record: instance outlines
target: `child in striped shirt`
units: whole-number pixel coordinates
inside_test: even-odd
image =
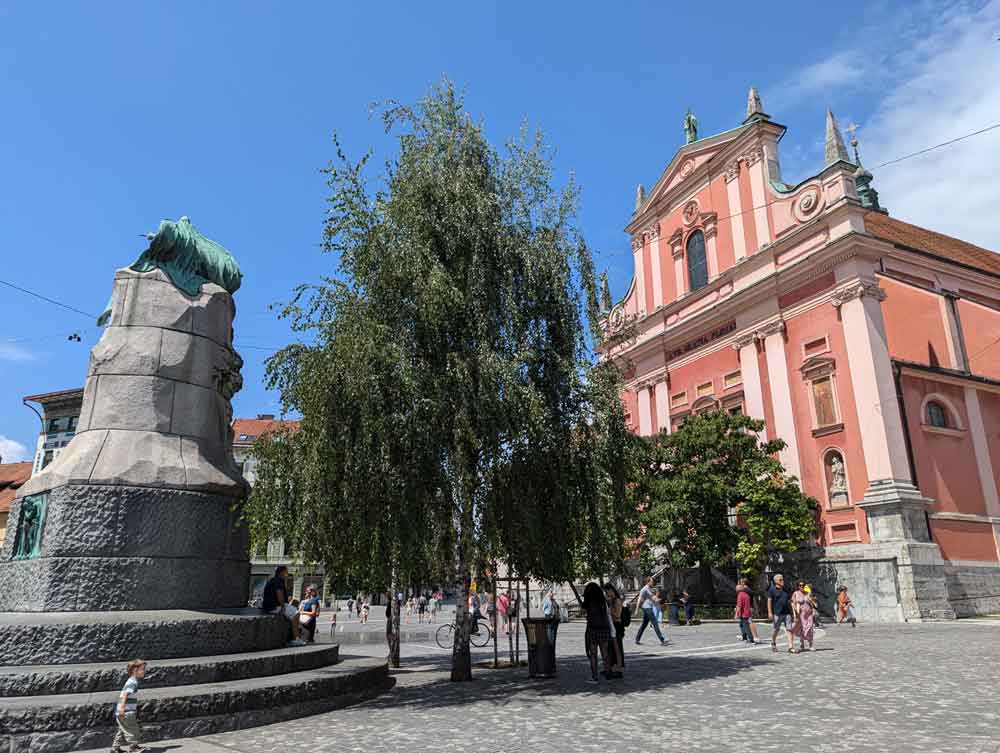
[[[113,753],[122,753],[124,744],[129,743],[129,752],[140,751],[141,731],[137,716],[137,698],[139,681],[145,676],[146,663],[139,658],[128,663],[127,668],[129,676],[121,691],[119,699],[115,706],[115,717],[117,729],[112,746]]]

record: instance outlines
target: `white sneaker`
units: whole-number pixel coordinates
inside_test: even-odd
[[[301,647],[306,645],[306,643],[299,639],[295,639],[287,643],[288,647]]]

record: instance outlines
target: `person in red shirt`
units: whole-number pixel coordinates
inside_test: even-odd
[[[752,601],[749,586],[749,582],[747,578],[741,579],[737,588],[737,596],[736,607],[734,616],[738,620],[740,627],[742,641],[753,644],[757,642],[753,635],[751,626],[752,606]]]

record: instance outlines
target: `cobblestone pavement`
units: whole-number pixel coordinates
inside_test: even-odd
[[[180,741],[149,744],[148,753],[263,753],[297,751],[536,753],[698,751],[727,753],[860,751],[942,753],[1000,753],[1000,621],[968,620],[959,622],[887,626],[829,627],[818,636],[816,652],[794,655],[738,644],[734,625],[715,624],[669,629],[670,646],[659,647],[650,636],[637,648],[628,635],[625,681],[587,685],[589,673],[582,654],[582,628],[571,624],[560,629],[559,677],[548,681],[529,681],[524,670],[474,670],[474,682],[454,684],[447,681],[448,654],[431,645],[403,645],[404,658],[395,689],[365,704],[283,724]],[[346,653],[377,652],[378,647],[351,647]]]

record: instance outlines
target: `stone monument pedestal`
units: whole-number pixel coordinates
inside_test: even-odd
[[[92,351],[77,434],[55,461],[21,487],[10,511],[8,531],[0,557],[0,713],[0,749],[54,753],[110,743],[115,728],[111,710],[128,660],[147,659],[154,681],[144,686],[142,715],[146,740],[218,731],[307,715],[375,694],[391,684],[385,663],[369,661],[353,668],[339,668],[337,647],[285,648],[291,628],[284,618],[247,608],[249,581],[248,533],[239,518],[248,487],[232,458],[230,398],[242,387],[241,360],[233,349],[234,293],[242,279],[234,258],[183,219],[163,222],[137,263],[116,272],[107,328]]]

